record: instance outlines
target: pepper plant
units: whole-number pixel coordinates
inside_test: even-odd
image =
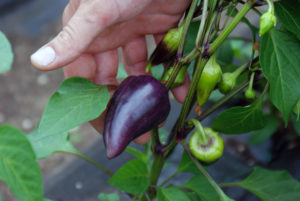
[[[234,200],[222,191],[229,187],[236,187],[245,189],[256,195],[260,200],[267,201],[275,200],[294,201],[300,200],[300,183],[286,171],[276,171],[257,167],[242,181],[218,182],[208,173],[209,166],[221,157],[226,144],[221,136],[253,133],[249,142],[261,143],[271,137],[279,127],[293,127],[292,134],[300,136],[299,104],[300,100],[300,12],[300,2],[296,0],[267,1],[249,0],[193,0],[177,28],[171,29],[149,58],[147,71],[151,71],[154,78],[148,75],[128,78],[125,72],[118,77],[125,79],[109,103],[110,97],[107,86],[97,85],[86,79],[77,77],[70,78],[62,82],[57,91],[51,96],[38,126],[33,132],[26,135],[14,127],[7,125],[0,125],[0,177],[20,201],[44,201],[41,173],[36,160],[45,158],[56,152],[75,155],[84,159],[93,164],[110,177],[108,184],[118,188],[127,195],[129,199],[137,201],[165,200],[180,201],[225,201]],[[104,130],[104,140],[109,158],[117,157],[125,150],[132,154],[135,158],[118,169],[114,174],[103,165],[84,155],[74,148],[69,140],[69,130],[85,122],[95,119],[108,107],[108,112]],[[186,72],[191,77],[191,83],[177,119],[163,141],[162,128],[158,128],[160,123],[164,121],[169,111],[169,103],[168,90],[183,83]],[[174,149],[179,146],[185,149],[177,170],[166,179],[161,181],[161,173]],[[12,61],[12,55],[9,44],[1,32],[0,37],[0,72],[8,71]],[[152,134],[151,142],[145,145],[145,152],[127,146],[133,139],[150,130]],[[249,38],[232,36],[238,24],[245,24],[251,34]],[[175,176],[187,172],[192,174],[189,180],[176,185],[172,182]],[[120,201],[119,195],[115,193],[111,194],[99,193],[99,199],[103,201]],[[212,114],[217,115],[209,125],[204,128],[200,123]],[[259,24],[247,17],[249,12],[261,18]],[[191,119],[189,115],[194,109],[196,112]],[[238,104],[228,106],[229,102]]]

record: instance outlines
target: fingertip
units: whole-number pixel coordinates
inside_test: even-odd
[[[46,46],[48,45],[45,46],[41,48],[31,55],[31,57],[30,57],[32,65],[36,68],[43,71],[52,70],[56,68],[52,68],[48,66],[52,63],[53,63],[56,57],[56,53],[54,49],[50,46]]]
[[[191,80],[190,82],[190,78],[188,74],[189,73],[185,73],[185,82],[181,85],[172,89],[172,92],[175,98],[179,103],[183,103],[186,97],[190,84]]]
[[[149,132],[151,131],[147,132],[144,134],[135,139],[134,142],[138,144],[145,144],[150,141],[151,136],[151,132]]]

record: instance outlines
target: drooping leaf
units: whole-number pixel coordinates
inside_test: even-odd
[[[244,180],[241,182],[237,183],[239,186],[253,193],[259,197],[263,201],[293,201],[300,200],[300,182],[291,177],[291,175],[286,171],[273,171],[265,169],[259,167],[255,167],[254,171]]]
[[[41,172],[39,167],[36,161],[35,155],[31,146],[24,133],[13,127],[6,125],[0,126],[0,179],[4,181],[8,186],[13,193],[18,197],[20,201],[43,201],[43,190]]]
[[[264,127],[265,123],[265,118],[263,112],[261,108],[262,100],[260,97],[259,99],[254,102],[250,105],[242,107],[240,106],[233,107],[221,113],[212,123],[212,128],[217,131],[221,132],[225,134],[241,134],[260,129]]]
[[[201,201],[200,197],[194,192],[186,192],[186,194],[189,198],[191,201]]]
[[[100,199],[98,200],[105,201],[120,201],[120,198],[118,194],[116,193],[112,193],[108,194],[104,193],[100,193],[98,197]]]
[[[192,173],[196,175],[200,173],[201,174],[200,172],[194,163],[189,156],[185,150],[182,155],[182,158],[177,170],[177,172],[187,172]]]
[[[260,61],[264,75],[270,83],[270,99],[275,106],[280,110],[283,115],[286,125],[292,109],[300,97],[300,56],[300,41],[293,35],[285,31],[281,31],[274,29],[268,33],[264,35],[261,42],[260,53]]]
[[[84,78],[72,77],[62,82],[57,92],[52,95],[44,112],[38,130],[40,136],[47,137],[59,133],[63,133],[68,131],[73,128],[83,123],[94,119],[98,117],[105,109],[110,97],[109,93],[106,86],[97,85],[90,81]]]
[[[138,159],[139,159],[146,163],[147,161],[147,155],[141,151],[129,146],[127,147],[126,147],[125,151],[126,151],[137,158]]]
[[[157,197],[158,201],[190,201],[189,197],[182,191],[178,188],[174,187],[169,187],[171,188],[159,188],[158,191]]]
[[[0,73],[3,73],[9,71],[11,68],[13,60],[13,54],[10,43],[7,39],[5,35],[0,31]]]
[[[37,129],[31,133],[27,136],[36,154],[37,159],[40,159],[45,158],[56,152],[63,151],[65,151],[73,153],[78,153],[78,152],[71,143],[68,136],[69,136],[68,132],[54,134],[52,135],[44,136],[39,134]]]
[[[143,192],[147,189],[150,184],[150,178],[149,180],[148,170],[146,165],[143,161],[139,160],[132,160],[128,162],[117,171],[111,178],[108,183],[122,190],[123,191],[133,194],[138,194]]]
[[[211,200],[217,201],[221,201],[222,199],[228,201],[234,201],[230,198],[218,187],[220,192],[221,192],[222,198],[219,195],[216,191],[208,181],[203,175],[197,175],[181,186],[181,188],[186,189],[188,189],[197,193],[197,194],[201,199],[201,201],[213,201]]]
[[[264,142],[270,138],[276,131],[280,123],[279,119],[272,115],[267,115],[269,116],[266,116],[265,126],[262,129],[254,131],[251,135],[250,140],[249,138],[249,143],[255,145],[260,144]]]
[[[299,12],[300,8],[300,3],[294,0],[283,0],[285,1],[281,1],[275,2],[275,12],[277,17],[278,17],[280,24],[286,28],[286,29],[295,34],[296,38],[297,36],[300,41],[300,34],[299,36],[300,30],[300,14]]]

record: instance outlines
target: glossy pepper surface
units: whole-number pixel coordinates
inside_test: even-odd
[[[170,103],[167,88],[157,80],[151,76],[145,75],[139,76],[130,76],[122,82],[114,94],[108,107],[104,128],[103,136],[108,158],[113,158],[119,155],[126,147],[130,142],[144,133],[151,130],[153,127],[157,126],[165,120],[170,110]]]
[[[216,54],[213,54],[205,66],[202,73],[199,81],[197,85],[197,97],[198,105],[201,106],[205,103],[221,78],[222,72],[220,65],[217,63],[216,58]]]

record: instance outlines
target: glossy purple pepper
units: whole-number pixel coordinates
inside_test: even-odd
[[[103,136],[108,158],[114,158],[124,151],[126,147],[130,142],[144,133],[151,130],[153,127],[157,126],[167,118],[170,110],[170,103],[167,88],[157,80],[151,76],[147,75],[141,75],[139,76],[130,76],[122,82],[114,94],[108,107],[104,128]]]

